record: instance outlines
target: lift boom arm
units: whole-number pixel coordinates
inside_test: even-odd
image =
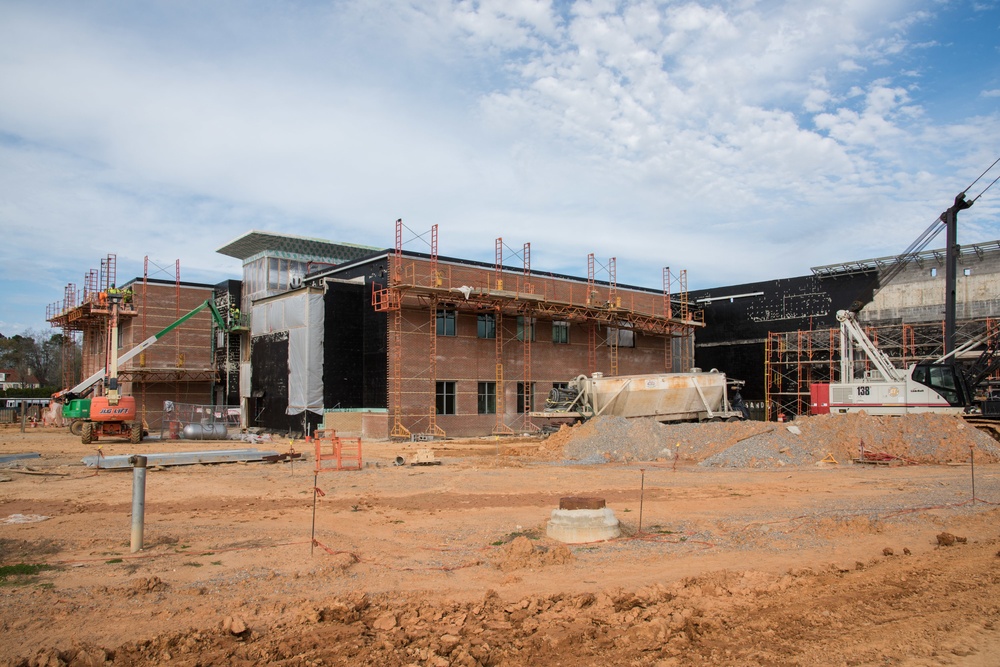
[[[142,342],[118,358],[118,364],[124,364],[151,346],[164,336],[205,309],[209,308],[215,322],[221,330],[228,331],[224,319],[212,300],[207,300],[165,328]],[[83,394],[106,376],[103,368],[72,388],[64,390],[53,395],[53,399],[59,401],[68,400]]]

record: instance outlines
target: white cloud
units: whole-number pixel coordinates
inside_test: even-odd
[[[692,287],[756,280],[807,272],[808,266],[897,251],[993,158],[986,154],[1000,136],[997,114],[969,113],[941,122],[920,105],[914,77],[923,85],[933,72],[920,64],[937,46],[910,35],[942,8],[929,0],[770,2],[474,0],[346,0],[327,6],[275,2],[186,5],[153,1],[140,18],[109,4],[87,13],[74,4],[0,6],[0,144],[0,224],[49,238],[44,253],[31,253],[20,243],[0,251],[10,280],[11,258],[40,271],[47,293],[61,296],[61,285],[112,251],[134,265],[146,254],[181,258],[184,271],[210,279],[237,269],[213,249],[253,227],[379,246],[392,244],[392,221],[401,216],[418,230],[439,223],[442,253],[491,261],[495,237],[532,243],[535,266],[581,274],[588,251],[618,257],[620,281],[657,286],[662,265],[690,269]],[[984,198],[968,218],[978,234],[997,238],[995,211]],[[91,230],[86,236],[64,234],[67,228]]]

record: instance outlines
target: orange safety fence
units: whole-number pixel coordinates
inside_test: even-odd
[[[334,430],[329,431],[317,429],[312,437],[315,447],[315,472],[351,470],[360,470],[362,466],[362,453],[361,438],[346,438],[337,436]]]

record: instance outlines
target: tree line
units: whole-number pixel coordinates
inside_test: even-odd
[[[45,397],[62,388],[63,376],[63,333],[49,334],[32,330],[28,330],[21,334],[7,337],[0,334],[0,371],[15,371],[18,382],[36,382],[42,386],[38,388],[10,389],[1,395],[7,396],[30,397]],[[72,378],[79,378],[82,362],[82,350],[79,342],[74,340],[71,354],[68,363],[72,364]]]

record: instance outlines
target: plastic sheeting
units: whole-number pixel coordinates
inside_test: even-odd
[[[323,391],[322,380],[324,305],[322,295],[303,291],[281,298],[254,305],[251,332],[255,336],[287,331],[289,336],[288,354],[289,381],[287,414],[297,415],[307,410],[316,414],[323,414]]]

